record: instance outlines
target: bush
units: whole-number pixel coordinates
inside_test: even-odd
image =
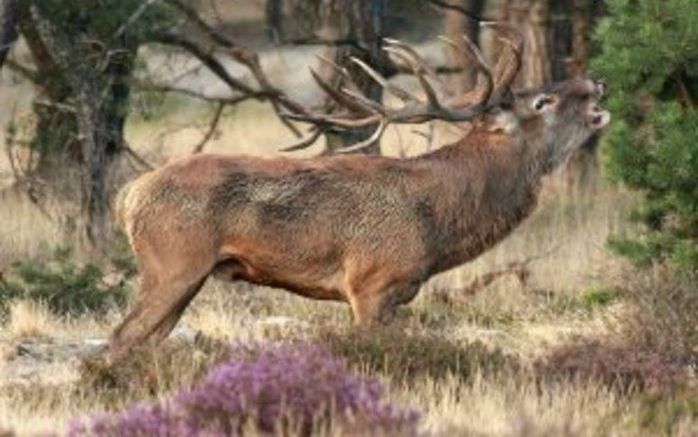
[[[633,279],[626,284],[627,291],[617,290],[616,296],[621,292],[629,306],[623,317],[611,326],[616,330],[613,336],[605,341],[587,339],[559,347],[535,362],[534,367],[538,376],[548,378],[592,379],[621,390],[646,389],[666,391],[679,385],[686,379],[689,366],[698,366],[698,324],[695,319],[698,312],[698,295],[695,285],[698,281],[688,275],[682,275],[677,279],[670,269],[656,268],[653,272],[641,271],[635,272]],[[596,303],[606,300],[606,295],[595,292],[591,300]]]
[[[647,264],[655,260],[668,260],[672,265],[693,270],[698,269],[698,140],[698,111],[694,110],[698,102],[698,11],[694,0],[607,0],[608,16],[599,25],[595,37],[603,52],[592,64],[592,69],[610,83],[609,107],[615,120],[606,137],[607,168],[612,177],[643,193],[646,201],[633,217],[645,225],[646,233],[639,239],[614,239],[610,241],[611,247],[641,263]]]
[[[643,272],[636,275],[631,283],[631,292],[629,298],[632,305],[632,313],[622,321],[620,335],[639,349],[662,353],[677,362],[698,367],[698,323],[696,319],[698,312],[698,274],[684,275],[678,278],[665,269],[656,268],[653,272]]]
[[[687,376],[686,369],[660,353],[639,349],[630,344],[618,344],[596,340],[586,339],[570,344],[562,345],[534,362],[533,367],[536,376],[542,380],[553,380],[596,381],[624,393],[639,390],[648,390],[669,391],[682,382]]]
[[[409,382],[415,380],[419,376],[427,376],[438,379],[453,375],[465,381],[477,371],[489,373],[514,372],[519,370],[519,358],[504,352],[498,348],[489,346],[480,341],[466,342],[455,341],[443,336],[424,333],[411,333],[397,326],[388,326],[372,332],[352,331],[344,333],[329,331],[321,334],[320,338],[336,353],[358,367],[389,375],[393,379]]]
[[[239,435],[245,431],[255,434],[279,433],[308,435],[312,432],[336,430],[353,435],[360,435],[369,432],[373,435],[416,435],[418,417],[416,413],[401,409],[387,402],[377,382],[364,380],[349,371],[342,362],[322,347],[304,343],[292,345],[288,344],[258,349],[240,346],[233,348],[228,359],[217,367],[190,389],[183,390],[168,399],[156,403],[136,405],[121,412],[100,414],[83,420],[75,420],[68,433],[72,436],[169,435],[174,436],[207,435]]]
[[[80,315],[91,312],[103,313],[116,306],[125,306],[128,288],[123,282],[113,285],[103,283],[103,272],[99,265],[91,262],[80,266],[72,260],[70,248],[59,248],[54,251],[52,259],[45,261],[33,259],[16,263],[11,272],[4,276],[0,276],[0,316],[6,317],[9,302],[14,299],[24,299],[36,301],[46,305],[53,312],[60,315]]]

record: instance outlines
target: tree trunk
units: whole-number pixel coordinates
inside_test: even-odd
[[[461,47],[461,51],[448,48],[449,65],[470,65],[470,61],[462,53],[467,52],[463,38],[464,35],[478,45],[479,39],[479,24],[472,19],[453,9],[447,9],[444,14],[444,23],[445,33],[448,38],[455,42]],[[452,93],[460,93],[468,91],[474,86],[476,79],[476,72],[473,68],[468,68],[460,74],[455,74],[451,75],[448,82],[449,88]],[[472,13],[473,16],[480,16],[484,4],[484,0],[462,0],[456,3]]]
[[[591,35],[592,15],[592,0],[574,0],[571,16],[572,40],[571,59],[571,63],[568,69],[568,75],[571,77],[578,77],[583,76],[586,72],[588,61],[590,57],[591,49],[590,39]]]
[[[530,88],[540,86],[551,80],[551,71],[547,37],[550,9],[549,0],[489,0],[486,4],[486,16],[502,21],[507,22],[516,28],[524,36],[525,50],[521,71],[515,83],[518,88]],[[502,48],[495,31],[487,31],[483,36],[483,49],[490,59],[497,59]]]
[[[550,54],[552,81],[558,81],[566,79],[570,76],[572,66],[573,32],[571,21],[573,6],[569,0],[551,0],[551,21],[549,41],[550,47]]]
[[[270,39],[275,42],[281,41],[283,38],[283,0],[266,0],[265,9],[265,17]]]
[[[78,191],[80,195],[78,201],[80,213],[76,237],[82,249],[90,252],[99,251],[109,235],[107,223],[108,197],[106,178],[110,164],[121,150],[130,94],[129,80],[134,68],[137,45],[124,37],[112,42],[113,46],[103,51],[101,47],[89,44],[94,38],[82,32],[53,25],[39,8],[31,7],[23,14],[21,28],[37,68],[39,83],[38,97],[34,104],[37,121],[37,129],[31,145],[41,155],[34,174],[47,182],[59,196]]]
[[[0,0],[0,67],[1,69],[12,46],[17,39],[18,35],[19,4],[19,0]]]
[[[327,57],[331,59],[337,64],[349,70],[361,92],[370,99],[378,102],[382,100],[383,92],[382,87],[377,84],[350,61],[353,56],[360,58],[381,71],[387,63],[382,47],[382,40],[384,33],[385,16],[387,0],[322,0],[320,14],[323,25],[319,35],[323,38],[333,40],[346,39],[355,41],[356,45],[344,45],[328,49]],[[326,154],[334,154],[339,150],[365,140],[373,134],[377,126],[370,126],[363,128],[352,129],[340,133],[328,135]],[[322,74],[337,88],[343,86],[341,77],[331,68],[323,65]],[[374,144],[361,150],[362,154],[380,154],[380,145],[377,140]]]

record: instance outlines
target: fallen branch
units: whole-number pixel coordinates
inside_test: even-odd
[[[531,274],[529,265],[533,262],[547,257],[559,249],[558,245],[544,253],[518,261],[508,263],[505,267],[478,275],[474,278],[464,287],[458,290],[459,295],[470,296],[485,288],[491,284],[496,280],[505,276],[515,276],[518,280],[522,287],[526,287]]]

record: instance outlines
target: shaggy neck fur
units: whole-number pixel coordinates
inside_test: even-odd
[[[434,271],[441,271],[451,268],[474,258],[504,238],[531,213],[535,206],[540,189],[542,177],[552,171],[564,161],[559,151],[561,143],[546,137],[542,119],[538,118],[526,121],[526,125],[516,132],[491,131],[485,127],[476,128],[462,140],[416,159],[416,163],[426,163],[436,170],[433,176],[442,182],[433,184],[438,192],[433,192],[433,197],[438,199],[436,207],[437,217],[442,217],[435,241],[439,248],[437,257],[434,261]]]

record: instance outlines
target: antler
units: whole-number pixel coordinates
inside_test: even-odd
[[[302,149],[314,143],[322,133],[334,132],[353,128],[378,125],[373,134],[365,140],[341,150],[342,153],[355,152],[376,142],[390,124],[414,124],[437,120],[456,122],[470,121],[490,108],[497,106],[505,94],[519,69],[522,43],[514,41],[509,42],[515,62],[502,56],[493,72],[474,43],[464,36],[465,50],[448,38],[440,39],[462,53],[473,62],[479,74],[477,86],[470,92],[447,102],[443,102],[431,82],[440,82],[436,75],[423,58],[414,48],[399,40],[386,38],[384,50],[409,68],[420,84],[425,97],[420,97],[391,83],[377,71],[360,59],[352,57],[351,61],[387,91],[403,102],[400,108],[391,108],[372,101],[359,92],[347,70],[326,59],[320,59],[334,67],[344,80],[345,86],[335,89],[311,69],[312,77],[320,87],[342,111],[331,114],[307,111],[285,115],[290,119],[313,124],[314,128],[309,138],[285,149],[286,151]],[[506,25],[490,24],[513,34]]]

